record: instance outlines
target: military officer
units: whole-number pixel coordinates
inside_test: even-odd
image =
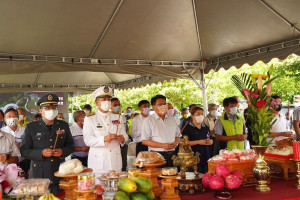
[[[99,88],[93,92],[93,96],[98,107],[96,114],[91,116],[85,117],[83,129],[84,141],[86,145],[90,147],[88,159],[88,167],[93,169],[97,177],[102,173],[106,173],[110,170],[114,170],[119,171],[122,169],[122,160],[120,148],[120,144],[123,145],[128,139],[124,125],[120,123],[121,116],[120,115],[109,112],[111,105],[112,89],[107,86],[104,86]]]
[[[21,148],[20,150],[23,157],[31,160],[30,169],[30,178],[49,178],[52,182],[50,189],[52,193],[56,194],[60,191],[58,186],[60,179],[54,176],[54,172],[58,171],[60,163],[64,162],[64,158],[70,155],[74,150],[73,141],[71,133],[68,124],[65,122],[54,119],[58,116],[58,97],[54,94],[47,94],[39,99],[36,105],[40,106],[40,113],[42,114],[42,118],[39,120],[28,124],[23,135],[22,140]]]

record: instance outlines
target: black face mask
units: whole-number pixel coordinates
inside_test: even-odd
[[[278,105],[278,108],[276,108],[276,111],[281,111],[282,107],[282,104]]]

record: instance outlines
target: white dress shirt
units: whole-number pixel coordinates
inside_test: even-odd
[[[114,114],[110,112],[106,113],[103,113],[97,110],[96,114],[88,117],[85,117],[84,122],[83,130],[84,140],[85,144],[90,147],[88,159],[88,167],[93,169],[96,174],[106,173],[112,170],[120,171],[122,167],[122,161],[120,147],[120,143],[116,141],[104,142],[104,137],[110,133],[119,135],[123,135],[126,143],[127,139],[128,140],[122,116],[120,119],[118,114]]]
[[[285,116],[279,113],[278,115],[275,115],[275,119],[274,117],[273,121],[276,120],[276,121],[273,125],[270,131],[271,132],[277,133],[280,132],[287,132],[288,130],[288,121],[287,121]],[[288,138],[289,137],[280,136],[276,136],[278,137],[275,137],[271,144],[271,146],[273,146],[275,145],[275,141],[276,141]],[[268,138],[267,141],[269,141],[273,138]]]
[[[71,127],[70,125],[70,130],[73,138],[74,146],[75,147],[82,147],[86,146],[83,140],[83,128],[82,128],[76,123],[74,123]],[[73,151],[73,155],[80,157],[86,157],[88,156],[88,152],[78,151],[74,152]]]
[[[20,143],[22,139],[22,135],[24,134],[25,129],[24,127],[20,127],[18,126],[16,131],[14,131],[8,126],[4,126],[6,127],[2,127],[1,130],[3,132],[8,133],[14,136],[15,137],[15,141],[19,143],[19,141]]]
[[[142,131],[142,127],[143,123],[146,118],[145,116],[144,118],[141,114],[137,116],[138,117],[133,118],[131,128],[131,137],[133,138],[133,142],[137,143],[142,141],[141,138]]]
[[[142,141],[145,140],[150,140],[161,143],[171,143],[175,141],[176,137],[178,137],[180,132],[179,128],[174,117],[166,114],[164,120],[161,118],[155,113],[151,115],[145,119],[142,128],[142,135],[141,137]],[[153,148],[149,147],[149,151],[166,151],[165,149],[161,148]],[[171,149],[167,151],[173,151],[176,149]]]

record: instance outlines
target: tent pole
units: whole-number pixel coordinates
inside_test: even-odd
[[[204,113],[203,113],[205,117],[208,113],[207,97],[205,80],[204,72],[204,68],[202,68],[202,72],[199,72],[202,74],[200,74],[202,87],[203,88],[202,90],[203,106]],[[203,62],[202,63],[203,65]]]

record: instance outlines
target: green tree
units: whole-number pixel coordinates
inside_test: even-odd
[[[273,63],[274,69],[273,76],[279,75],[281,76],[272,83],[273,90],[272,94],[277,94],[281,96],[283,101],[287,102],[287,101],[291,102],[294,95],[299,94],[300,88],[300,57],[295,55],[290,55],[288,58],[282,61],[278,59],[272,59],[268,64],[260,61],[251,66],[245,63],[241,68],[232,67],[227,70],[222,68],[215,72],[213,77],[207,89],[207,94],[208,104],[213,102],[221,104],[224,98],[231,96],[238,96],[242,99],[244,98],[232,83],[230,77],[235,74],[246,73],[253,74],[266,74],[269,68]],[[146,85],[141,87],[122,90],[115,90],[115,94],[120,100],[122,104],[122,108],[123,112],[130,105],[134,110],[138,110],[137,105],[139,101],[145,99],[150,102],[151,98],[157,94],[161,94],[167,96],[167,102],[170,102],[174,104],[176,108],[180,109],[188,106],[193,103],[197,103],[202,104],[202,92],[192,80],[186,79],[171,79],[173,80],[156,83],[158,84]],[[69,111],[71,112],[73,104],[73,111],[81,109],[87,103],[91,105],[95,112],[96,106],[91,94],[77,96],[69,99]],[[207,74],[205,75],[206,85],[213,73],[213,69]]]

